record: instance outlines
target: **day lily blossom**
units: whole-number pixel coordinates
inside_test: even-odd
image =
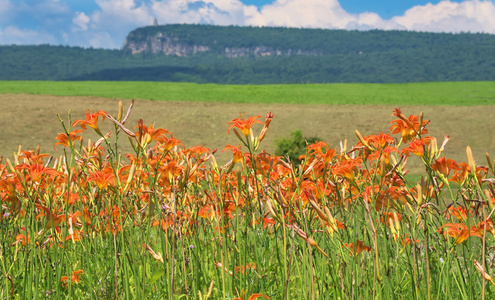
[[[236,128],[240,129],[242,133],[245,137],[248,137],[251,127],[253,124],[258,123],[262,124],[264,123],[259,120],[256,119],[263,117],[261,115],[249,117],[248,119],[245,119],[245,117],[242,113],[239,118],[234,119],[227,124],[231,124],[229,128],[228,129],[228,133],[230,133],[230,129],[234,127],[234,131],[236,131]]]
[[[82,129],[87,129],[86,125],[93,129],[101,136],[104,136],[102,135],[98,125],[98,117],[101,116],[103,121],[106,117],[107,113],[104,111],[100,111],[93,113],[92,114],[89,110],[86,114],[86,120],[78,120],[74,122],[73,122],[72,126],[74,127],[78,125],[80,125]]]
[[[77,136],[78,133],[85,132],[82,130],[74,130],[68,134],[64,133],[59,134],[55,139],[59,140],[59,142],[55,143],[54,148],[58,145],[61,145],[65,147],[70,147],[70,144],[73,143],[78,140],[81,140],[82,138],[81,136]]]

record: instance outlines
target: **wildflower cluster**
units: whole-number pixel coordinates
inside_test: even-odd
[[[436,138],[428,136],[428,123],[421,115],[407,117],[397,108],[389,132],[363,136],[358,130],[356,145],[348,147],[347,139],[336,149],[321,141],[309,146],[298,168],[283,158],[259,150],[274,115],[269,112],[262,123],[261,116],[233,119],[225,130],[236,134],[238,146],[228,145],[222,151],[232,151],[232,159],[223,166],[216,163],[215,151],[202,146],[186,147],[166,129],[145,125],[141,119],[132,131],[126,124],[133,105],[124,117],[121,105],[116,118],[103,111],[87,115],[86,120],[75,121],[56,137],[56,146],[63,146],[65,155],[55,159],[37,150],[18,152],[12,162],[8,159],[0,167],[2,281],[11,287],[10,292],[24,298],[63,294],[85,298],[102,297],[142,298],[181,295],[202,299],[226,297],[231,299],[333,297],[337,298],[357,294],[372,297],[381,297],[390,290],[399,297],[421,298],[447,292],[451,298],[461,295],[476,297],[495,292],[484,287],[494,267],[493,255],[495,230],[492,221],[495,199],[493,163],[487,153],[488,167],[477,165],[468,147],[466,163],[459,163],[442,156],[448,136],[439,148]],[[427,170],[423,176],[409,176],[406,163],[411,159],[420,159]],[[124,134],[129,140],[135,152],[121,155],[117,141]],[[84,140],[84,132],[91,128],[102,138],[94,143]],[[104,135],[98,123],[99,117],[115,128]],[[256,136],[253,127],[262,125]]]

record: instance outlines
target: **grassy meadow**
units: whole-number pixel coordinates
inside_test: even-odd
[[[495,143],[493,117],[494,82],[387,85],[226,86],[160,83],[40,82],[0,82],[0,102],[2,106],[0,164],[0,299],[373,299],[491,299],[495,298],[495,230],[493,223],[495,208]],[[300,128],[306,136],[320,136],[325,141],[309,146],[300,167],[274,155],[274,141]]]
[[[166,101],[219,102],[231,103],[296,104],[331,105],[392,105],[396,106],[413,105],[456,105],[460,106],[491,105],[495,104],[495,82],[448,82],[393,84],[302,84],[280,85],[231,85],[153,82],[63,82],[41,81],[0,81],[0,93],[20,93],[65,96],[87,96],[126,99],[159,100]]]

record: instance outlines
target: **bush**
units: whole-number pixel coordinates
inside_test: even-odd
[[[303,137],[302,130],[296,130],[291,133],[291,138],[283,138],[276,140],[276,146],[275,155],[280,156],[288,156],[291,161],[298,165],[300,164],[299,155],[306,154],[306,146],[323,140],[318,137]]]

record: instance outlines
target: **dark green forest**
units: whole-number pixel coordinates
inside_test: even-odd
[[[0,46],[0,80],[85,80],[174,81],[229,84],[313,83],[346,82],[393,83],[435,81],[495,81],[495,35],[463,33],[459,34],[394,31],[350,31],[338,30],[240,27],[232,26],[225,27],[206,25],[166,25],[139,28],[128,34],[127,42],[150,44],[150,39],[158,35],[170,37],[178,44],[208,46],[208,51],[182,57],[147,51],[132,55],[130,49],[111,50],[48,45],[30,46]],[[250,56],[235,58],[225,57],[225,48],[252,48],[260,46],[283,52],[291,49],[317,53],[313,55],[292,55]]]

